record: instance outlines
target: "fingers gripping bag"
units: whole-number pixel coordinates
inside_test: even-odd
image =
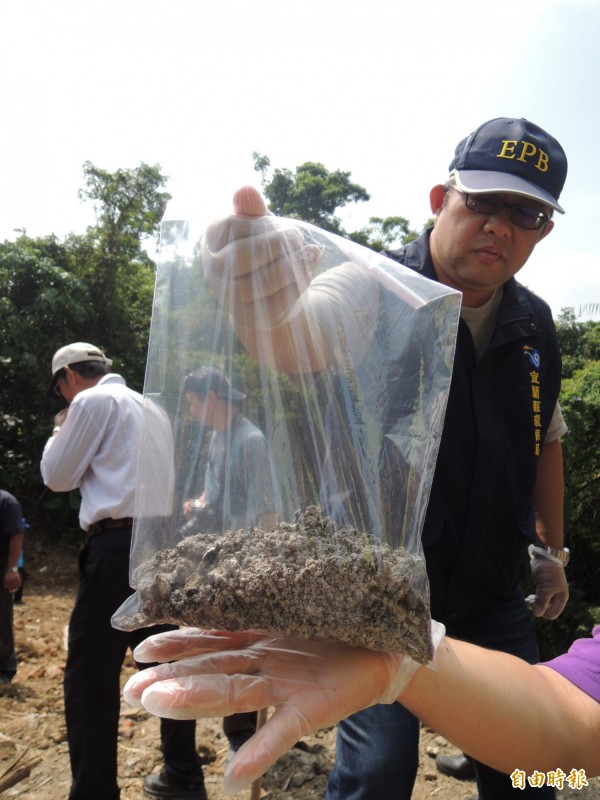
[[[234,213],[197,231],[193,221],[164,217],[144,391],[147,410],[140,449],[136,519],[131,554],[131,584],[136,593],[114,614],[113,625],[127,629],[162,623],[226,630],[263,630],[282,637],[324,639],[409,655],[423,664],[431,657],[429,590],[421,537],[449,390],[460,304],[460,294],[368,249],[306,223],[271,215],[258,191],[246,186],[234,196]],[[156,515],[156,486],[172,486],[167,511]],[[171,435],[157,436],[157,408],[168,421]]]

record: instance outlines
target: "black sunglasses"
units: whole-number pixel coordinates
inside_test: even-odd
[[[510,221],[519,227],[529,230],[538,230],[550,219],[550,215],[546,214],[535,207],[519,203],[507,203],[495,194],[468,194],[456,189],[454,189],[464,196],[466,206],[474,212],[488,216],[493,216],[507,207]]]
[[[64,378],[66,374],[64,368],[56,372],[54,387],[53,385],[52,390],[59,398],[64,399],[58,382],[60,378]]]

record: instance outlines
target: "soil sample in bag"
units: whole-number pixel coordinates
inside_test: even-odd
[[[304,512],[296,512],[294,523],[280,522],[272,532],[256,529],[194,534],[185,538],[173,548],[159,551],[135,572],[139,606],[131,627],[166,623],[229,631],[265,630],[279,637],[323,639],[390,652],[406,653],[421,664],[431,659],[429,589],[423,557],[401,548],[392,549],[370,534],[339,525],[323,515],[317,507],[309,506]]]

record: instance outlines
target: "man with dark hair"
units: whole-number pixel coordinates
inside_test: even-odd
[[[20,554],[22,549],[25,524],[21,507],[16,498],[8,491],[0,490],[0,572],[3,577],[3,584],[0,588],[0,684],[11,682],[17,670],[13,621],[13,597],[22,585],[22,579],[18,565]]]
[[[80,524],[88,537],[80,556],[80,584],[69,626],[67,661],[64,682],[67,734],[73,779],[68,800],[118,800],[120,794],[117,782],[117,744],[120,703],[120,672],[128,648],[132,648],[152,633],[173,628],[157,626],[127,633],[111,627],[111,616],[132,592],[129,583],[129,561],[132,535],[137,459],[142,424],[143,396],[127,387],[122,376],[110,372],[111,362],[97,346],[77,341],[58,350],[52,360],[52,380],[49,393],[62,397],[69,405],[55,416],[53,432],[44,449],[40,468],[45,484],[54,491],[68,491],[79,487],[81,493]],[[151,798],[190,798],[206,800],[202,767],[195,745],[195,721],[161,720],[161,746],[165,769],[144,779],[144,793]]]
[[[189,530],[194,533],[195,519],[199,520],[197,530],[207,525],[213,530],[235,530],[254,526],[265,531],[273,530],[276,520],[274,494],[273,468],[264,434],[240,412],[238,406],[247,396],[233,387],[227,377],[214,367],[203,366],[187,375],[184,384],[184,391],[191,415],[197,422],[213,431],[210,441],[201,497],[185,500],[183,512],[190,519]],[[231,756],[256,730],[256,713],[250,712],[233,715],[224,719],[223,728],[230,745]]]
[[[202,425],[212,430],[201,498],[187,500],[184,504],[184,514],[188,516],[203,508],[209,509],[214,513],[216,529],[233,530],[255,526],[263,530],[272,530],[276,521],[275,512],[273,469],[264,434],[240,412],[238,405],[247,396],[233,388],[224,374],[214,368],[204,366],[186,376],[184,391],[192,417]]]

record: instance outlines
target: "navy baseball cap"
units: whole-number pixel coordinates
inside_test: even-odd
[[[565,152],[557,140],[537,125],[525,119],[495,118],[484,123],[457,145],[449,170],[458,189],[470,194],[505,192],[516,194],[544,203],[561,213],[565,213],[558,200],[566,179],[567,171],[567,160]]]
[[[204,397],[210,391],[214,391],[217,397],[232,402],[238,402],[246,398],[246,394],[238,391],[232,387],[226,376],[215,368],[206,366],[203,366],[186,376],[184,384],[184,391],[192,392],[200,397]]]

